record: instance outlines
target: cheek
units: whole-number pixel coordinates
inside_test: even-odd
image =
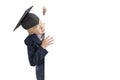
[[[41,33],[41,29],[38,29],[37,32],[40,33]]]

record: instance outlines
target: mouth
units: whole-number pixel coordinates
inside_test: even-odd
[[[43,34],[45,31],[46,30],[42,30]]]

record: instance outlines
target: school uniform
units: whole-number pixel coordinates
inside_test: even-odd
[[[30,35],[28,35],[28,36],[24,41],[27,46],[28,53],[28,57],[30,65],[32,66],[36,66],[36,74],[37,80],[44,80],[44,63],[45,55],[49,52],[47,50],[41,47],[42,40],[40,40],[38,36],[34,34]]]
[[[39,40],[42,38],[38,38],[40,37],[34,34],[31,35],[28,35],[26,39],[24,41],[27,46],[28,53],[28,57],[30,65],[32,66],[36,66],[36,74],[37,80],[44,80],[44,60],[45,56],[48,52],[47,50],[41,47],[42,40]],[[27,30],[39,24],[39,20],[40,21],[38,16],[33,13],[30,13],[31,10],[33,6],[30,7],[26,10],[25,11],[21,18],[20,19],[13,31],[15,31],[20,25],[26,30]]]

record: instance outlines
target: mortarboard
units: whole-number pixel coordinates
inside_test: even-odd
[[[28,29],[29,29],[38,24],[39,24],[39,17],[36,15],[32,13],[29,13],[33,6],[30,7],[26,10],[21,18],[16,26],[13,31],[15,31],[21,24],[23,28],[27,30]]]

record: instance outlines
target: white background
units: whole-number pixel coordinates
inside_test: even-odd
[[[14,33],[13,30],[22,15],[26,9],[32,5],[34,5],[33,9],[30,11],[37,14],[42,20],[42,15],[41,17],[42,11],[42,6],[45,5],[48,11],[44,19],[45,19],[46,27],[46,36],[50,34],[55,39],[54,44],[48,47],[49,54],[46,57],[45,76],[46,80],[120,80],[120,1],[118,0],[43,0],[45,1],[39,0],[4,0],[0,1],[0,34],[0,80],[36,80],[35,73],[35,68],[30,66],[29,63],[27,55],[27,51],[26,47],[24,43],[24,40],[28,34],[27,33],[22,27],[19,27]]]

